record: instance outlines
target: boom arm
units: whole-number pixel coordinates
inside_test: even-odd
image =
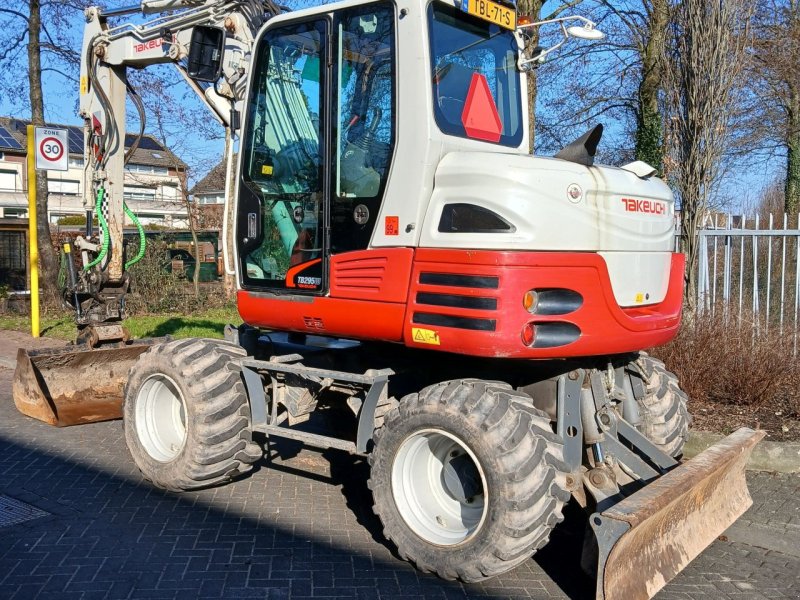
[[[158,64],[173,64],[221,125],[228,127],[234,110],[244,96],[254,39],[259,27],[281,10],[270,0],[144,0],[137,6],[103,12],[99,7],[88,7],[81,55],[80,88],[80,115],[84,120],[85,156],[83,202],[86,211],[96,211],[102,232],[95,239],[89,230],[88,239],[78,238],[76,244],[82,255],[83,265],[75,287],[64,298],[73,298],[79,326],[123,319],[124,295],[128,286],[123,259],[123,223],[126,210],[123,195],[124,167],[138,146],[144,131],[145,116],[142,101],[127,78],[127,68],[139,69]],[[131,99],[139,114],[140,125],[139,136],[126,152],[126,97]],[[141,25],[127,23],[112,26],[108,19],[139,12],[148,15],[162,13]]]

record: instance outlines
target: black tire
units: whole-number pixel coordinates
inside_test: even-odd
[[[197,489],[222,484],[249,470],[264,454],[259,445],[252,440],[250,408],[240,369],[235,360],[247,354],[240,346],[219,340],[183,339],[154,346],[140,357],[132,369],[125,390],[123,410],[125,436],[128,449],[145,478],[158,487],[174,491]]]
[[[641,379],[643,385],[633,387],[639,407],[641,422],[637,427],[640,432],[667,454],[676,458],[681,457],[688,435],[688,430],[691,420],[687,405],[687,395],[680,389],[677,376],[667,370],[664,363],[646,354],[641,354],[631,372],[631,376]],[[636,393],[643,388],[645,394]]]
[[[401,557],[414,563],[422,571],[435,573],[444,579],[474,582],[506,572],[525,560],[548,541],[551,529],[563,519],[562,508],[570,496],[565,483],[567,469],[562,460],[563,443],[552,431],[547,415],[533,406],[531,398],[503,383],[474,380],[441,382],[405,397],[384,416],[384,425],[375,431],[373,451],[370,455],[371,474],[369,485],[374,495],[374,510],[383,523],[385,537],[395,544]],[[427,540],[417,533],[400,511],[409,512],[406,489],[418,485],[396,486],[403,489],[395,495],[393,476],[402,477],[410,463],[404,457],[415,452],[404,450],[424,436],[440,436],[446,443],[452,436],[455,449],[458,445],[475,459],[483,491],[461,501],[461,507],[478,503],[481,511],[480,521],[462,540],[446,544],[438,543],[436,531]],[[434,448],[439,441],[423,438],[422,444]],[[446,467],[440,474],[441,489],[445,491]],[[451,457],[457,455],[448,448],[444,453]],[[436,521],[445,528],[438,515]]]

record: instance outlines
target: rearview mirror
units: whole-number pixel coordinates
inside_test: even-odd
[[[189,77],[195,80],[212,83],[217,81],[221,75],[225,40],[225,31],[221,28],[210,26],[198,26],[193,27],[189,51],[187,72]]]

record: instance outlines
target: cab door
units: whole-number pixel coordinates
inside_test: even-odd
[[[242,147],[236,236],[242,288],[249,289],[287,290],[316,294],[324,293],[327,283],[327,235],[329,184],[328,129],[328,19],[318,18],[275,27],[266,32],[258,47],[248,101],[248,111]]]
[[[329,290],[329,258],[333,255],[368,249],[378,219],[395,145],[395,7],[390,2],[376,2],[337,11],[327,17],[270,27],[259,43],[249,98],[241,166],[236,236],[243,288],[322,294]]]

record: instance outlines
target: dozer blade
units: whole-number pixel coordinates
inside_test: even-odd
[[[158,340],[140,340],[126,345],[97,349],[61,348],[27,352],[24,348],[19,349],[12,390],[14,401],[18,410],[24,414],[52,425],[65,426],[111,420],[120,418],[124,387],[129,371],[140,355]]]
[[[745,477],[745,466],[755,444],[764,436],[764,432],[741,428],[715,445],[604,511],[591,516],[590,521],[598,541],[599,557],[596,599],[609,600],[633,600],[650,598],[721,534],[752,505]]]

